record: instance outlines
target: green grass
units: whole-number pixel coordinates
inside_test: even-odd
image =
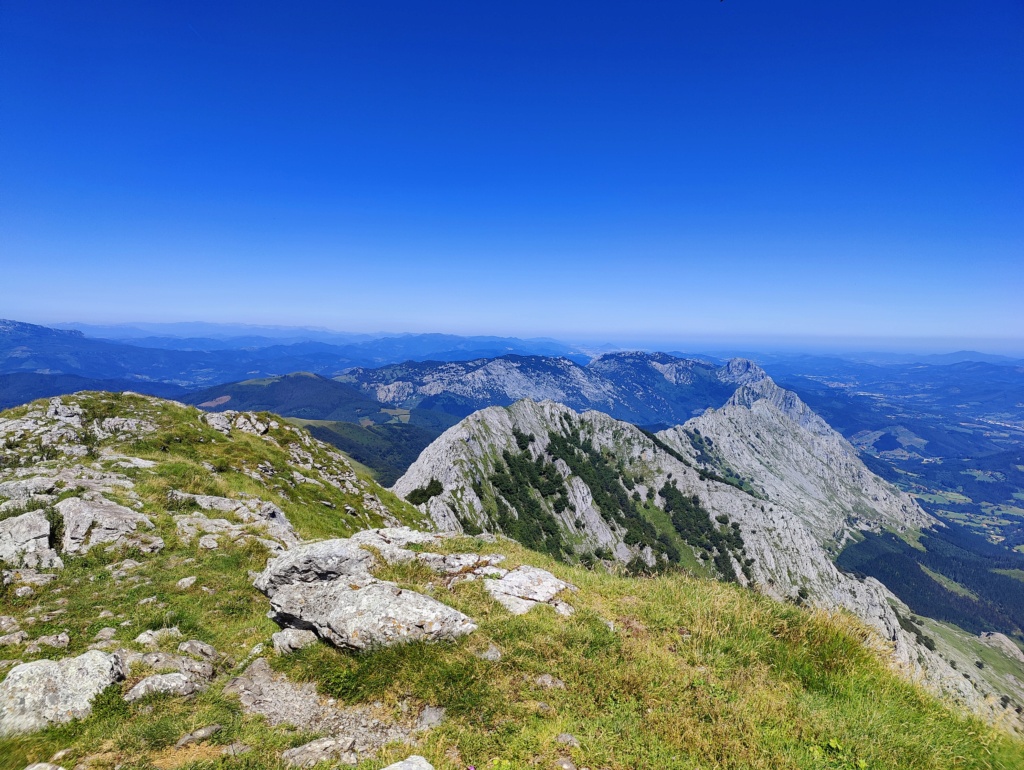
[[[922,571],[938,583],[948,590],[958,595],[970,598],[976,601],[980,600],[978,596],[957,582],[945,576],[922,565],[919,565]]]

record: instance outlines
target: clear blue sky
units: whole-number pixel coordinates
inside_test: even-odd
[[[1018,0],[874,2],[672,0],[665,2],[138,2],[0,0],[0,316],[38,322],[209,321],[318,325],[347,330],[411,330],[621,339],[782,336],[1024,338],[1024,4]]]

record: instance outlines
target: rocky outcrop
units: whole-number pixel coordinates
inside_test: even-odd
[[[452,640],[476,630],[476,625],[463,614],[431,598],[378,579],[371,572],[376,566],[416,561],[429,567],[449,586],[462,581],[484,579],[486,589],[502,604],[517,614],[546,602],[562,614],[571,614],[572,608],[555,596],[572,587],[543,570],[525,566],[511,572],[498,566],[505,558],[499,555],[445,554],[409,548],[441,542],[447,534],[421,532],[405,527],[362,531],[349,538],[304,544],[271,559],[262,573],[255,578],[254,585],[272,599],[270,616],[287,629],[304,629],[337,646],[350,649],[365,649],[405,642]],[[292,636],[275,635],[274,646],[284,653],[294,650]]]
[[[855,528],[886,526],[905,529],[934,523],[914,503],[866,470],[841,438],[791,394],[785,393],[757,368],[737,364],[722,374],[744,383],[726,408],[651,438],[633,426],[596,412],[577,413],[557,403],[520,401],[507,408],[494,407],[472,414],[425,449],[392,490],[403,497],[437,479],[443,490],[422,506],[439,529],[458,532],[469,526],[492,532],[503,531],[495,515],[496,501],[502,494],[492,481],[506,454],[526,451],[531,462],[554,462],[564,480],[569,505],[555,506],[556,497],[533,492],[537,506],[556,522],[563,540],[580,553],[603,551],[623,563],[646,555],[639,546],[627,544],[628,529],[597,506],[593,489],[560,460],[551,459],[550,434],[588,445],[601,454],[638,499],[663,508],[666,484],[672,486],[686,499],[695,499],[716,528],[722,520],[742,537],[742,551],[728,554],[737,579],[779,600],[801,599],[828,610],[849,610],[873,627],[889,646],[894,664],[914,678],[976,709],[985,709],[985,698],[971,683],[901,626],[894,607],[909,616],[909,610],[876,579],[859,580],[836,569],[831,551]],[[769,470],[746,464],[745,457],[757,457],[758,451],[740,452],[727,437],[741,447],[743,437],[753,437],[753,446],[781,460]],[[723,480],[726,469],[764,486],[746,490]],[[712,440],[697,447],[687,431],[695,429]],[[712,430],[718,421],[737,426],[733,433]],[[798,504],[803,490],[823,505]]]
[[[938,522],[923,511],[915,501],[867,469],[852,445],[791,392],[778,387],[770,378],[764,376],[741,386],[721,409],[711,410],[685,424],[659,433],[659,438],[693,461],[719,473],[730,471],[746,479],[764,499],[797,513],[822,546],[835,553],[858,531],[888,529],[900,531],[938,526]]]
[[[560,615],[572,615],[572,607],[563,601],[556,600],[557,596],[565,590],[575,590],[575,588],[546,571],[532,566],[524,565],[508,573],[499,579],[485,579],[484,586],[486,591],[513,614],[520,615],[541,604],[550,604]]]
[[[137,547],[144,551],[155,551],[163,547],[163,541],[158,537],[144,535],[138,532],[140,526],[151,530],[154,524],[146,515],[98,496],[93,499],[74,497],[63,500],[53,506],[64,519],[63,552],[69,554],[83,553],[100,544]]]
[[[37,730],[55,724],[61,724],[76,718],[83,718],[90,713],[94,697],[108,686],[122,680],[125,673],[119,656],[93,650],[76,657],[58,661],[42,660],[15,666],[0,685],[0,735],[9,735]]]
[[[133,702],[153,694],[164,694],[180,696],[186,696],[194,694],[199,688],[196,683],[184,674],[176,672],[172,673],[152,675],[142,679],[125,694],[124,699],[129,702]]]
[[[0,521],[0,561],[15,567],[27,567],[35,569],[63,568],[63,564],[56,552],[49,547],[50,525],[43,511],[38,510]]]
[[[343,579],[322,583],[300,583],[281,588],[271,599],[271,617],[281,625],[312,630],[322,639],[342,648],[361,650],[413,641],[452,641],[475,630],[476,626],[468,617],[434,599],[389,583],[376,582],[354,589]]]
[[[261,531],[286,548],[299,543],[299,538],[284,512],[274,504],[252,497],[241,500],[216,496],[198,495],[172,490],[167,497],[172,504],[192,503],[203,511],[220,511],[233,516],[238,522],[231,522],[224,519],[209,519],[204,515],[184,515],[176,517],[179,534],[189,541],[198,532],[224,534],[232,541],[245,537],[247,533],[245,525],[253,525],[252,529]]]
[[[271,725],[291,725],[305,732],[330,736],[327,740],[306,745],[309,750],[288,755],[302,764],[322,748],[333,753],[323,756],[352,765],[390,743],[409,741],[419,732],[429,727],[416,709],[407,709],[408,718],[401,721],[385,718],[368,706],[343,707],[333,699],[320,697],[311,683],[295,684],[282,675],[274,673],[265,659],[259,658],[249,665],[242,675],[232,680],[224,689],[224,695],[239,697],[243,713],[261,715]]]

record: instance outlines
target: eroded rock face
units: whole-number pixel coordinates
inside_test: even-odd
[[[434,599],[415,592],[401,589],[391,583],[377,582],[353,589],[342,579],[324,583],[294,584],[280,589],[271,599],[271,617],[284,626],[310,629],[320,637],[340,647],[361,650],[413,641],[452,641],[475,630],[477,626],[464,614]]]
[[[79,656],[58,661],[39,660],[14,667],[0,686],[0,735],[9,735],[39,730],[53,724],[62,724],[76,718],[84,718],[90,714],[94,697],[108,686],[125,678],[123,666],[119,656],[92,650]]]
[[[139,527],[153,528],[152,521],[143,514],[98,496],[91,500],[75,497],[66,499],[56,504],[55,508],[64,518],[63,552],[71,554],[84,553],[99,544],[130,545],[139,547],[146,551],[158,550],[164,545],[159,538],[147,537],[138,534]]]
[[[255,587],[268,596],[272,596],[282,587],[296,583],[308,583],[332,580],[343,576],[361,581],[371,579],[370,570],[376,563],[375,556],[349,539],[336,539],[298,546],[270,560],[265,570],[254,582]]]
[[[63,564],[57,553],[49,547],[50,527],[44,512],[38,510],[0,521],[0,561],[16,567],[43,568],[62,568]]]

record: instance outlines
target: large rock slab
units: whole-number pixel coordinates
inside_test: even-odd
[[[270,560],[265,569],[253,582],[256,588],[271,597],[284,586],[300,583],[310,583],[333,580],[343,576],[356,583],[363,584],[373,580],[369,570],[378,563],[374,555],[350,539],[336,539],[300,545]]]
[[[279,541],[286,547],[291,547],[299,543],[300,539],[284,512],[272,503],[263,501],[257,498],[237,499],[206,495],[197,495],[173,490],[167,495],[170,502],[192,502],[204,511],[218,511],[231,514],[244,524],[254,524],[269,536]],[[187,521],[189,517],[176,517],[180,533],[182,529],[182,521]],[[200,523],[198,527],[199,531],[208,531]],[[208,521],[225,522],[223,518]],[[196,533],[188,533],[189,540]],[[244,531],[244,527],[238,527],[240,532]],[[230,537],[235,540],[237,534]]]
[[[523,614],[539,604],[551,604],[560,614],[571,614],[572,610],[568,605],[554,598],[563,591],[574,587],[546,571],[529,565],[525,565],[509,572],[500,579],[484,579],[484,585],[486,590],[500,603],[515,615]]]
[[[4,736],[40,730],[50,725],[65,723],[76,718],[84,718],[90,714],[94,697],[108,686],[124,679],[124,670],[119,656],[92,650],[79,656],[58,661],[40,660],[16,666],[0,685],[0,735]]]
[[[153,528],[152,521],[143,514],[105,499],[99,496],[90,500],[74,497],[58,502],[55,507],[64,519],[64,532],[62,548],[65,553],[84,553],[96,545],[109,543],[117,545],[122,544],[139,545],[148,551],[155,544],[149,539],[143,540],[137,533],[139,527]]]
[[[62,568],[63,564],[56,552],[49,547],[50,526],[44,511],[36,510],[14,517],[0,521],[0,561],[15,567],[44,568]]]
[[[345,578],[322,583],[298,583],[282,587],[271,598],[271,617],[284,626],[309,629],[325,640],[342,648],[362,650],[412,641],[451,641],[474,631],[477,626],[464,614],[434,599],[412,591],[404,590],[390,583],[376,582],[353,588]]]

